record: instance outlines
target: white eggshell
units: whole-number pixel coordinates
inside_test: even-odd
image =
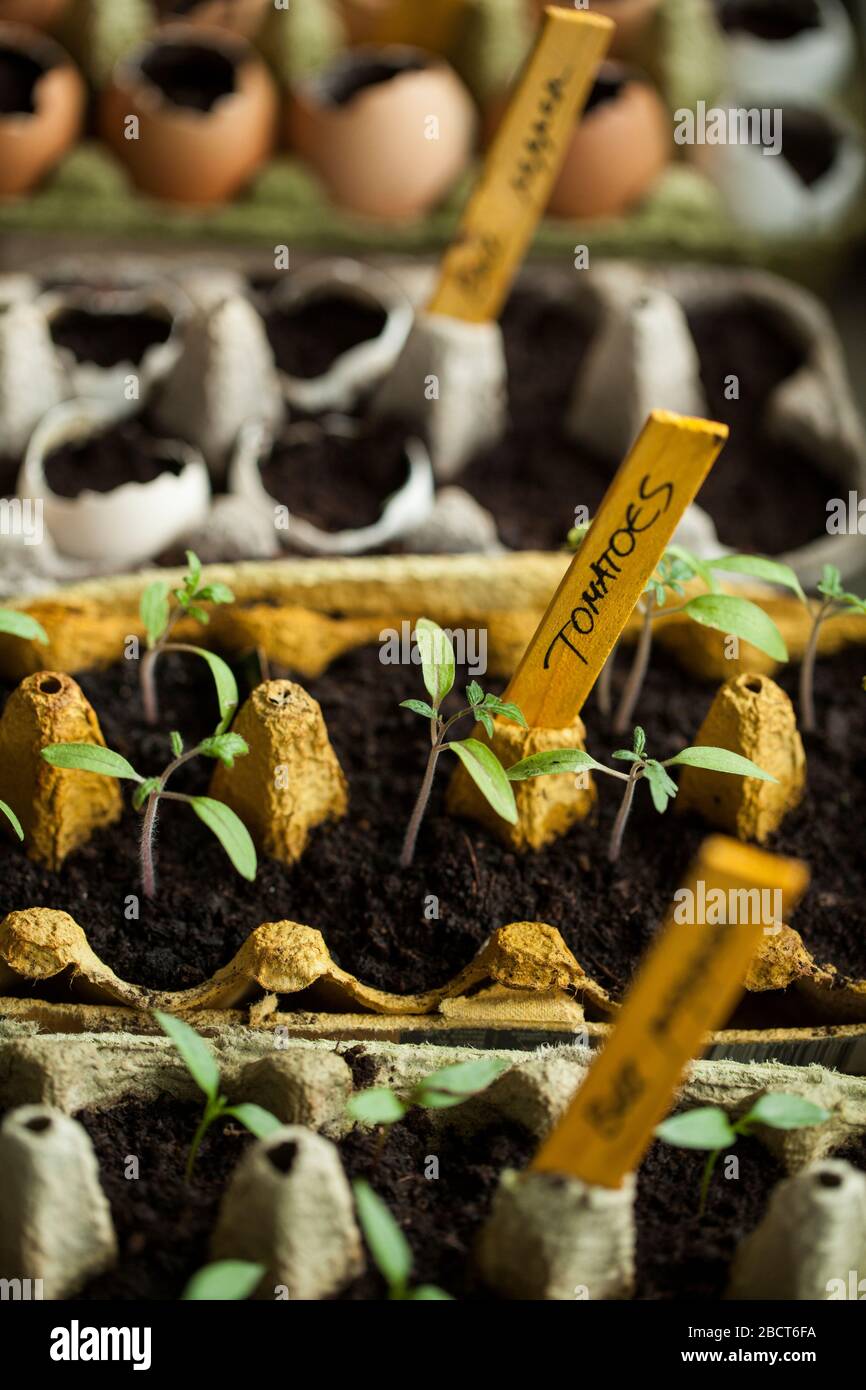
[[[817,0],[822,22],[818,28],[806,29],[788,39],[767,40],[743,31],[732,32],[727,39],[729,81],[733,89],[738,92],[761,93],[764,103],[786,99],[807,102],[831,95],[839,89],[849,74],[856,57],[856,39],[851,22],[841,0]]]

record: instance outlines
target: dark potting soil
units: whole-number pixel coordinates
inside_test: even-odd
[[[63,444],[48,455],[45,461],[45,475],[50,488],[59,496],[75,498],[85,490],[106,493],[128,482],[149,483],[164,473],[180,474],[183,463],[154,452],[156,441],[135,421],[123,421],[86,440]]]
[[[202,1111],[200,1106],[163,1096],[156,1106],[133,1098],[107,1111],[81,1111],[76,1117],[87,1131],[97,1152],[102,1186],[109,1201],[118,1240],[119,1256],[117,1265],[91,1281],[78,1297],[85,1300],[178,1300],[191,1275],[210,1261],[209,1242],[217,1217],[220,1198],[243,1151],[252,1141],[252,1136],[234,1121],[214,1124],[200,1147],[191,1183],[185,1180],[186,1155]],[[138,1176],[130,1177],[132,1157],[138,1162]]]
[[[716,7],[722,27],[728,32],[743,31],[765,40],[787,40],[806,30],[819,28],[821,20],[817,0],[784,0],[784,4],[776,0],[716,0]]]
[[[17,49],[0,45],[0,115],[31,114],[35,112],[35,87],[45,71],[45,67],[28,54]]]
[[[156,841],[157,896],[142,902],[138,922],[124,916],[126,897],[138,892],[137,844],[140,820],[128,807],[120,823],[96,835],[55,874],[34,866],[11,842],[0,843],[0,914],[37,905],[67,910],[82,926],[92,947],[122,978],[158,989],[181,989],[197,983],[225,964],[259,923],[287,919],[319,928],[337,962],[370,985],[412,993],[442,984],[468,963],[493,928],[515,921],[543,921],[557,928],[584,968],[615,996],[622,996],[708,828],[694,815],[656,814],[648,796],[638,795],[618,866],[607,864],[606,850],[619,801],[617,783],[599,777],[599,800],[590,818],[540,853],[514,854],[477,825],[447,817],[443,809],[449,769],[441,767],[411,869],[398,869],[399,851],[430,747],[427,724],[397,703],[423,693],[418,667],[381,664],[377,648],[346,655],[308,688],[321,703],[331,739],[350,786],[350,814],[340,823],[315,829],[301,862],[289,869],[263,856],[254,885],[235,875],[218,844],[184,805],[163,805]],[[814,877],[793,922],[818,960],[834,963],[843,975],[866,977],[866,942],[856,929],[866,891],[866,857],[859,842],[866,771],[866,703],[862,691],[864,651],[855,649],[819,664],[815,691],[823,733],[808,740],[809,782],[806,799],[786,820],[768,848],[807,860]],[[97,712],[107,742],[146,776],[160,772],[169,761],[168,738],[143,726],[135,662],[121,662],[115,669],[79,678]],[[693,741],[715,690],[684,675],[657,650],[639,709],[651,752],[664,759]],[[216,724],[216,702],[202,662],[169,654],[158,667],[162,730],[179,729],[190,746]],[[584,711],[590,751],[603,761],[624,741],[605,732],[593,698]],[[213,766],[202,760],[184,766],[175,786],[180,791],[206,792]],[[792,694],[797,672],[785,671],[779,680]],[[628,660],[622,655],[614,678],[617,688]],[[453,693],[447,707],[461,708]]]
[[[331,533],[370,525],[377,521],[387,498],[405,484],[409,466],[406,454],[406,431],[393,423],[358,426],[357,436],[327,433],[312,421],[291,423],[283,436],[277,439],[268,459],[261,466],[262,483],[269,494],[294,514]]]
[[[172,329],[169,320],[158,315],[144,312],[132,313],[93,313],[78,309],[71,309],[55,316],[51,323],[51,337],[58,346],[70,350],[78,361],[92,363],[103,368],[109,368],[123,362],[140,363],[148,349],[167,340]]]
[[[836,128],[822,113],[804,109],[787,107],[784,112],[782,154],[806,186],[814,184],[829,171],[836,157],[839,146],[840,138]]]
[[[218,100],[235,91],[235,65],[227,55],[217,49],[202,45],[158,41],[140,64],[144,75],[172,104],[207,112],[211,110]]]
[[[295,309],[273,308],[266,312],[265,325],[278,367],[287,374],[296,378],[311,379],[323,375],[339,356],[364,342],[377,338],[383,331],[387,318],[385,312],[374,304],[368,304],[337,294],[323,294],[304,301]]]

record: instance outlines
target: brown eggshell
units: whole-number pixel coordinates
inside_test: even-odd
[[[33,28],[45,29],[51,27],[69,6],[71,0],[0,0],[0,21],[9,21],[28,25]]]
[[[273,8],[273,0],[201,0],[194,8],[181,16],[173,16],[169,11],[163,14],[163,23],[173,23],[181,17],[184,24],[193,27],[203,26],[216,28],[249,38],[256,34],[262,23],[266,13]]]
[[[611,58],[629,58],[635,56],[648,32],[662,0],[591,0],[590,8],[593,13],[612,19],[617,26],[608,51]],[[531,0],[539,20],[546,6],[552,3],[568,9],[574,8],[570,0]]]
[[[586,114],[577,127],[547,208],[550,215],[567,218],[590,218],[619,215],[627,211],[643,197],[669,162],[672,155],[672,125],[669,111],[654,87],[640,78],[628,77],[618,95],[601,102]],[[613,71],[613,65],[604,65],[603,72]]]
[[[478,117],[470,94],[452,68],[442,60],[416,50],[396,47],[352,50],[322,75],[297,86],[289,105],[287,123],[290,142],[318,173],[335,202],[355,212],[378,218],[401,220],[421,215],[437,204],[468,165]],[[425,63],[422,69],[409,70],[362,89],[340,106],[325,97],[334,75],[352,65],[381,59],[390,62],[416,59]],[[439,139],[425,139],[425,124],[430,116],[440,118]]]
[[[78,137],[82,125],[85,101],[85,87],[82,77],[62,49],[52,40],[37,32],[18,25],[2,23],[0,27],[0,45],[20,51],[45,63],[47,69],[34,85],[34,112],[0,114],[0,196],[15,196],[27,192],[53,167]]]
[[[129,169],[137,185],[152,196],[188,205],[203,205],[223,202],[245,185],[273,149],[279,100],[275,85],[263,62],[246,42],[200,27],[172,25],[164,28],[116,67],[112,82],[103,95],[101,125],[104,136]],[[141,71],[141,61],[160,44],[182,44],[213,48],[236,59],[236,90],[218,100],[209,112],[173,104]],[[124,134],[126,118],[132,114],[139,118],[139,138],[127,140]]]

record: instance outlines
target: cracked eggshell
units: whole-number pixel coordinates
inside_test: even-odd
[[[22,25],[0,22],[0,47],[15,51],[34,60],[42,70],[35,80],[32,94],[33,110],[0,114],[0,197],[13,197],[28,192],[59,160],[80,135],[85,107],[85,87],[82,77],[63,49],[50,38]]]
[[[691,147],[692,158],[720,189],[732,217],[742,226],[763,235],[801,237],[826,231],[842,221],[862,193],[866,179],[866,144],[858,131],[825,112],[820,113],[837,131],[839,142],[830,168],[811,184],[805,183],[784,156],[784,111],[782,107],[782,152],[776,155],[765,155],[760,145],[734,143]],[[720,108],[728,110],[736,101],[719,102]]]
[[[18,496],[42,500],[45,524],[59,551],[76,558],[112,562],[127,568],[149,560],[187,531],[202,524],[208,511],[210,488],[206,465],[199,452],[180,442],[159,440],[159,453],[184,464],[180,474],[164,473],[149,483],[126,482],[106,494],[85,489],[76,499],[58,496],[48,487],[44,467],[45,456],[63,443],[80,440],[103,430],[118,418],[118,412],[104,402],[76,400],[62,404],[48,413],[33,434],[18,478]]]
[[[211,27],[240,35],[247,38],[254,36],[262,25],[265,15],[274,8],[273,0],[199,0],[181,16],[184,23],[194,27]],[[177,17],[169,11],[162,15],[162,23],[172,23]]]
[[[349,259],[340,259],[307,266],[295,273],[275,290],[270,301],[272,308],[289,310],[322,296],[336,295],[379,308],[388,316],[380,334],[351,348],[337,357],[326,372],[315,378],[300,378],[281,372],[279,376],[288,405],[311,415],[326,410],[348,411],[388,373],[400,355],[413,323],[415,310],[398,282],[382,271]]]
[[[158,198],[193,206],[224,202],[247,183],[271,151],[274,142],[278,105],[277,89],[267,67],[248,43],[219,31],[186,25],[167,25],[118,64],[102,100],[101,119],[102,132],[141,189]],[[173,103],[145,73],[142,66],[159,48],[187,48],[210,50],[230,59],[235,69],[234,90],[217,98],[209,111]],[[138,139],[125,138],[126,122],[131,115],[138,119]]]
[[[590,218],[621,215],[640,201],[672,159],[672,118],[659,93],[650,82],[613,63],[605,63],[599,71],[595,91],[608,84],[614,88],[611,95],[593,103],[577,125],[547,209],[551,216],[570,218]]]
[[[115,286],[109,289],[91,288],[46,291],[38,302],[49,324],[57,317],[69,311],[80,310],[96,317],[108,318],[113,314],[142,314],[166,319],[169,324],[169,334],[166,339],[147,348],[138,363],[124,360],[104,368],[91,361],[79,360],[71,350],[58,345],[57,350],[71,385],[70,395],[87,400],[102,400],[134,413],[149,397],[157,383],[167,377],[176,364],[183,350],[182,328],[189,312],[185,296],[168,285]],[[139,394],[133,401],[126,400],[127,379],[131,376],[139,378]]]
[[[769,39],[743,29],[729,30],[726,35],[727,65],[731,89],[739,92],[762,93],[763,102],[788,99],[794,101],[820,100],[838,91],[848,76],[856,58],[856,39],[851,21],[841,0],[815,0],[816,24],[795,30],[787,37]]]
[[[418,437],[410,437],[406,440],[407,478],[403,486],[385,501],[380,517],[370,526],[338,532],[326,532],[290,512],[289,531],[282,533],[291,549],[318,556],[343,556],[358,555],[397,540],[427,520],[434,505],[435,491],[432,466],[427,448]],[[270,450],[272,439],[270,431],[260,423],[251,422],[241,430],[229,473],[229,491],[247,500],[259,510],[273,517],[277,502],[265,489],[261,479],[260,462]]]
[[[438,204],[469,164],[477,122],[475,107],[467,88],[447,62],[422,50],[395,45],[381,48],[357,48],[342,55],[328,69],[298,84],[291,97],[287,120],[289,142],[318,173],[334,202],[348,209],[377,219],[407,220],[421,216]],[[439,121],[438,138],[426,138],[431,117]]]

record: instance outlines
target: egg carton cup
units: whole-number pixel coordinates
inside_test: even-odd
[[[209,1017],[227,1011],[244,1018],[285,1017],[296,1031],[323,1028],[336,1037],[360,1029],[398,1036],[450,1031],[518,1029],[552,1036],[587,1026],[602,1034],[619,1007],[549,924],[517,921],[494,930],[472,963],[441,989],[410,997],[375,989],[335,965],[316,926],[282,919],[261,924],[214,977],[187,991],[160,993],[121,979],[88,946],[87,924],[44,904],[8,914],[0,927],[0,1008],[10,1016],[65,1019],[75,1028],[90,1016],[109,1028],[140,1011],[162,1006]],[[488,636],[488,672],[496,677],[513,671],[570,559],[567,555],[529,553],[483,557],[404,557],[298,560],[206,568],[206,582],[227,582],[235,592],[236,604],[216,611],[203,639],[231,655],[260,647],[273,663],[292,669],[301,680],[317,677],[339,656],[424,613],[451,630],[484,627]],[[765,939],[746,981],[754,1002],[783,1003],[786,1026],[738,1029],[719,1034],[714,1046],[765,1049],[789,1046],[808,1056],[832,1054],[837,1065],[866,1067],[866,981],[843,978],[831,963],[815,961],[794,929],[786,925]],[[50,647],[0,636],[0,673],[13,680],[39,670],[76,671],[112,665],[129,634],[142,632],[137,602],[153,573],[90,582],[17,603],[38,618],[53,638]],[[658,639],[685,667],[705,679],[727,680],[736,670],[772,674],[773,660],[745,647],[738,664],[725,660],[723,637],[675,615],[659,622]],[[810,624],[800,604],[762,589],[750,589],[776,621],[794,660],[802,656]],[[866,640],[862,622],[839,616],[822,629],[822,653]],[[158,572],[169,585],[179,583],[181,571]],[[180,625],[178,639],[193,635],[192,624]],[[624,640],[635,640],[638,625],[632,620]]]
[[[4,1162],[3,1267],[6,1277],[31,1277],[37,1260],[48,1298],[72,1298],[94,1273],[113,1266],[117,1246],[92,1144],[74,1115],[82,1109],[109,1111],[129,1100],[156,1106],[167,1098],[194,1102],[201,1097],[173,1045],[147,1017],[138,1032],[36,1035],[31,1026],[6,1022],[0,1033],[0,1106],[9,1107],[0,1134]],[[217,1058],[226,1097],[264,1105],[282,1122],[280,1131],[247,1150],[229,1181],[212,1235],[212,1256],[258,1258],[305,1299],[327,1297],[361,1269],[363,1262],[348,1186],[334,1143],[352,1127],[345,1105],[357,1088],[342,1046],[317,1040],[293,1040],[267,1026],[248,1030],[219,1024],[202,1029]],[[741,1245],[731,1269],[731,1286],[741,1297],[826,1298],[835,1273],[846,1280],[852,1250],[861,1251],[866,1230],[863,1174],[835,1156],[866,1133],[866,1081],[812,1066],[701,1061],[691,1064],[675,1101],[680,1106],[719,1105],[734,1119],[768,1091],[794,1093],[826,1108],[831,1118],[819,1128],[784,1133],[758,1130],[788,1175],[773,1192],[768,1215]],[[569,1299],[591,1269],[592,1297],[627,1297],[634,1268],[634,1177],[617,1192],[565,1180],[552,1190],[541,1175],[529,1175],[520,1186],[505,1172],[477,1254],[485,1281],[507,1297]],[[533,1052],[496,1048],[507,1068],[486,1090],[455,1109],[431,1113],[434,1123],[470,1132],[491,1124],[521,1124],[542,1143],[562,1116],[586,1075],[592,1054],[583,1045],[562,1045]],[[484,1055],[471,1048],[370,1042],[360,1045],[366,1084],[384,1085],[406,1094],[432,1071]],[[275,1178],[268,1150],[287,1139],[295,1144],[296,1160],[286,1181]],[[530,1237],[535,1258],[527,1265],[516,1258]],[[515,1205],[528,1206],[525,1220],[514,1229]],[[533,1288],[525,1287],[528,1267],[534,1270]]]

